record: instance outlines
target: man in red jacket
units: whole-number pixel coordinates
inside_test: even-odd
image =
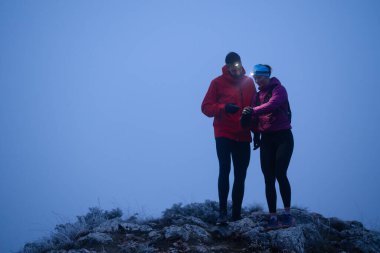
[[[252,140],[249,126],[243,128],[240,123],[243,108],[252,105],[252,101],[256,94],[256,92],[253,80],[245,75],[245,71],[242,65],[240,56],[234,52],[229,52],[225,59],[225,64],[222,69],[222,75],[212,80],[201,106],[202,111],[206,116],[215,118],[213,122],[217,154],[219,162],[218,192],[219,196],[219,204],[220,212],[217,224],[225,224],[227,221],[227,202],[229,190],[229,175],[231,167],[231,156],[234,167],[234,180],[232,194],[232,221],[241,219],[241,209],[244,192],[244,186],[246,174],[250,159],[250,143]],[[257,142],[255,146],[257,148],[259,144]]]

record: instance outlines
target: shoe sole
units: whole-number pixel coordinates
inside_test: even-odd
[[[283,224],[280,222],[281,227],[283,228],[287,228],[291,227],[296,226],[296,221],[294,217],[293,216],[291,223],[292,224]]]
[[[264,231],[268,232],[267,231],[277,230],[282,228],[283,227],[279,225],[276,227],[268,227],[264,228]]]
[[[219,226],[227,226],[228,224],[228,222],[217,222],[216,225]]]
[[[279,229],[287,228],[296,226],[296,222],[294,216],[292,219],[292,223],[289,225],[282,224],[280,221],[278,224],[278,226],[274,227],[264,228],[264,231],[278,230]]]

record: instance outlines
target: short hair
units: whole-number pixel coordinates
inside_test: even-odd
[[[240,57],[237,53],[233,52],[231,52],[227,54],[225,60],[225,62],[227,65],[232,64],[237,62],[241,62],[241,58]]]

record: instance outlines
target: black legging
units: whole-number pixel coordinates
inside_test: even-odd
[[[246,174],[250,159],[250,142],[240,142],[236,141],[226,138],[216,138],[216,146],[217,154],[219,161],[219,170],[218,187],[220,211],[223,213],[227,213],[227,202],[229,190],[229,177],[231,166],[231,155],[234,167],[234,180],[232,194],[232,199],[233,205],[232,214],[233,218],[239,218],[241,213],[241,207],[243,199],[244,193],[245,182]]]
[[[285,208],[289,208],[291,203],[291,189],[289,181],[287,177],[287,172],[294,146],[293,136],[291,130],[284,130],[275,132],[262,134],[260,152],[261,167],[265,179],[266,195],[269,211],[271,213],[276,213],[276,204],[277,198],[275,184],[276,178],[278,182],[283,203]]]

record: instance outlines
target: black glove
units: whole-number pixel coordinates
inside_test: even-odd
[[[250,126],[251,116],[250,114],[242,114],[241,118],[240,119],[240,123],[243,128]]]
[[[254,146],[253,150],[255,150],[259,148],[261,144],[261,137],[260,133],[255,133],[254,131],[254,137],[253,139],[254,143],[253,147]]]
[[[241,115],[240,122],[242,127],[246,127],[250,126],[252,112],[252,108],[250,107],[245,107],[242,112],[242,117]]]
[[[225,110],[227,113],[231,113],[232,114],[237,112],[240,108],[240,107],[234,104],[230,103],[229,103],[225,105]]]

